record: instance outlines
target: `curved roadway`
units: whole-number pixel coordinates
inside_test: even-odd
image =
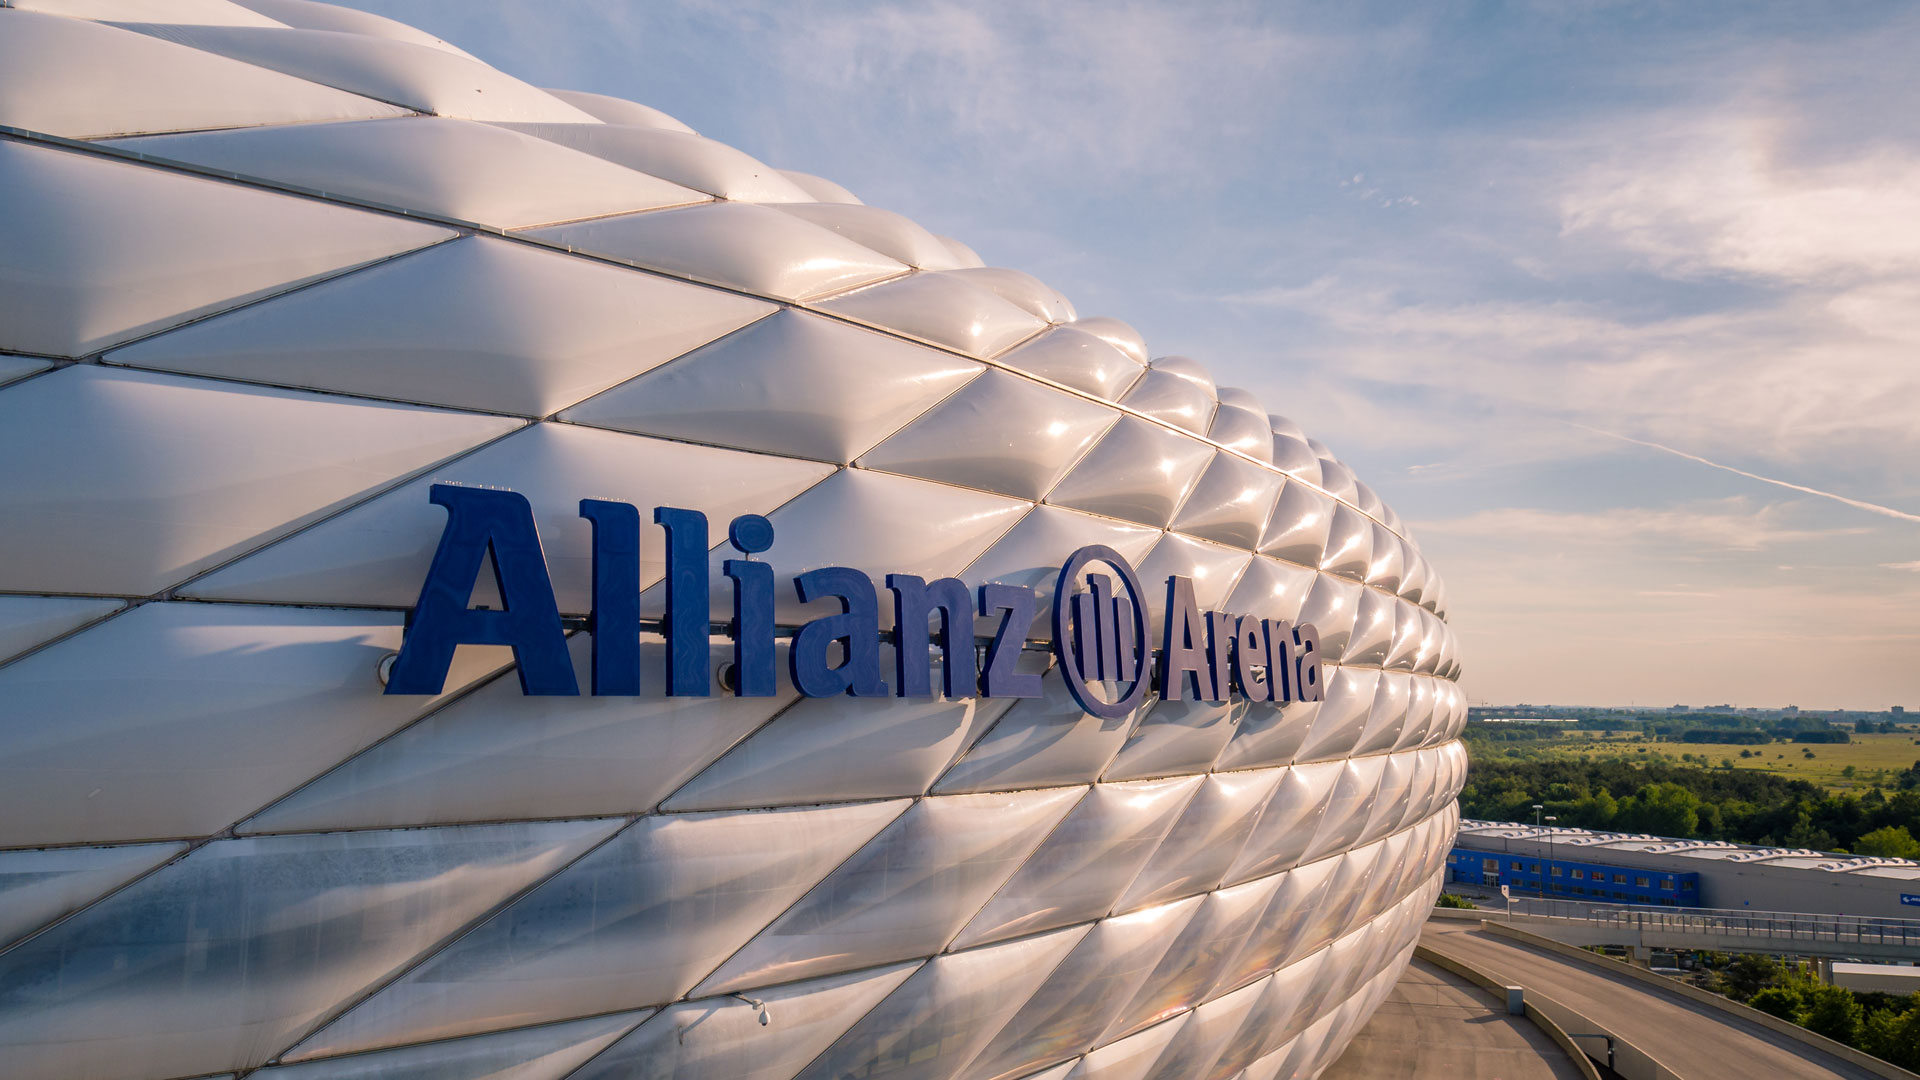
[[[1421,939],[1425,946],[1581,1014],[1602,1029],[1630,1043],[1668,1067],[1683,1080],[1826,1080],[1830,1078],[1873,1080],[1875,1074],[1731,1014],[1660,991],[1623,976],[1478,931],[1476,922],[1428,921]]]
[[[1486,992],[1468,982],[1416,959],[1339,1060],[1323,1076],[1323,1080],[1418,1080],[1437,1076],[1491,1080],[1579,1080],[1580,1075],[1561,1049],[1528,1020],[1507,1015]]]

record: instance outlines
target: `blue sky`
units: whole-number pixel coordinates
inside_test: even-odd
[[[645,101],[774,165],[823,175],[1067,292],[1084,315],[1115,315],[1142,329],[1154,354],[1190,354],[1321,437],[1400,511],[1448,581],[1471,697],[1496,702],[1741,704],[1920,709],[1920,80],[1920,7],[1877,3],[1202,4],[910,2],[897,5],[359,0],[354,4],[427,29],[528,81]]]

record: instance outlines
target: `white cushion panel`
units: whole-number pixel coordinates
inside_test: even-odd
[[[0,124],[72,139],[256,125],[406,116],[406,109],[111,26],[25,10],[28,5],[17,5],[0,13]],[[84,80],[66,77],[76,69],[87,72]]]
[[[24,509],[0,517],[0,546],[9,556],[0,566],[0,589],[149,595],[247,553],[403,478],[521,426],[518,420],[363,401],[79,364],[0,392],[0,456],[9,466],[0,476],[0,503]],[[75,429],[93,433],[79,442],[65,436]]]
[[[109,145],[143,154],[499,228],[513,228],[707,201],[705,194],[493,125],[442,116],[346,123],[288,125],[117,140]]]
[[[399,613],[153,602],[120,615],[0,669],[0,791],[6,791],[8,812],[0,817],[0,846],[203,836],[217,832],[412,720],[445,698],[378,695],[378,662],[402,640]],[[450,695],[506,664],[510,652],[505,647],[475,646],[461,651],[446,682]]]
[[[771,304],[478,235],[441,245],[150,338],[106,354],[105,362],[496,412],[545,417],[776,311]]]
[[[666,815],[644,818],[316,1033],[288,1057],[295,1060],[672,1002],[739,946],[901,813],[906,803],[893,801],[739,814]]]
[[[143,166],[8,140],[0,142],[0,185],[13,211],[0,220],[0,349],[75,358],[337,272],[449,238],[454,233],[439,227],[226,184]]]
[[[773,209],[749,203],[723,202],[573,223],[529,231],[528,235],[578,251],[603,255],[689,278],[778,299],[797,300],[842,290],[905,272],[908,267],[830,231]]]
[[[982,372],[977,363],[791,308],[783,311],[566,411],[561,417],[570,422],[842,463],[849,462]]]

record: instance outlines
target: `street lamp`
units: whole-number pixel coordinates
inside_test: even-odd
[[[1541,814],[1544,808],[1542,804],[1532,804],[1531,807],[1535,815],[1535,820],[1536,832],[1541,828]],[[1544,896],[1547,891],[1545,887],[1546,883],[1545,877],[1543,875],[1542,884],[1542,892]]]
[[[1548,825],[1547,841],[1549,853],[1548,866],[1547,891],[1550,899],[1550,881],[1554,867],[1554,852],[1553,843],[1555,830],[1552,823],[1557,822],[1557,816],[1548,815],[1543,819]]]

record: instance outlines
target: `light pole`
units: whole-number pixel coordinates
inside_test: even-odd
[[[1542,804],[1532,804],[1531,807],[1535,815],[1535,821],[1536,831],[1540,830],[1542,822],[1541,815],[1544,808]],[[1542,884],[1542,894],[1545,895],[1546,891],[1546,880],[1543,873]]]
[[[1547,840],[1549,855],[1548,861],[1547,894],[1551,899],[1550,879],[1555,868],[1553,843],[1554,837],[1554,827],[1552,823],[1557,822],[1557,816],[1547,815],[1544,819],[1548,826]]]

